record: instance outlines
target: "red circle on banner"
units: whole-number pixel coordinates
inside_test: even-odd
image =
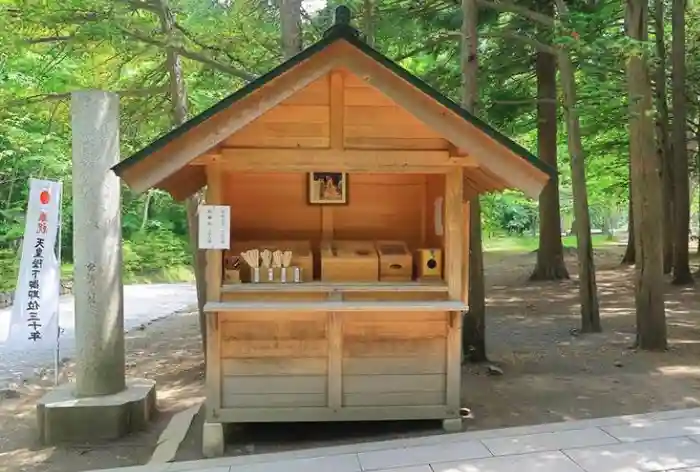
[[[49,203],[50,201],[50,194],[48,190],[43,190],[40,194],[40,200],[41,204],[45,205]]]

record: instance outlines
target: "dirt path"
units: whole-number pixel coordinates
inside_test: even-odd
[[[618,267],[621,247],[597,251],[598,277],[604,334],[572,336],[571,329],[579,326],[577,283],[573,280],[554,283],[528,283],[527,278],[534,264],[534,254],[487,254],[488,315],[487,324],[489,357],[505,371],[503,376],[488,376],[484,366],[464,366],[463,400],[476,417],[467,424],[468,429],[482,429],[696,406],[700,406],[700,323],[694,314],[700,312],[700,296],[696,288],[682,289],[668,286],[667,311],[671,349],[663,355],[630,351],[635,326],[632,269]],[[130,335],[128,341],[130,374],[155,378],[158,382],[159,406],[165,412],[149,432],[103,447],[59,449],[43,449],[35,447],[33,403],[40,392],[37,387],[23,386],[20,400],[0,400],[0,472],[13,470],[71,472],[97,467],[112,467],[142,463],[148,459],[160,431],[173,412],[185,408],[202,397],[202,362],[199,345],[197,317],[190,315],[164,319]],[[360,424],[265,425],[231,429],[226,454],[235,455],[424,434],[438,434],[435,422],[405,422],[398,423]],[[196,422],[178,455],[178,460],[200,458],[200,426]],[[568,257],[570,272],[575,273],[575,259]],[[11,417],[14,430],[7,430]]]
[[[160,433],[174,413],[203,401],[203,365],[197,316],[192,313],[172,315],[128,332],[126,339],[127,357],[127,375],[151,378],[157,380],[159,414],[158,419],[147,431],[116,442],[79,447],[57,448],[40,447],[36,439],[35,401],[51,386],[53,375],[47,375],[42,379],[34,379],[9,391],[19,393],[19,398],[3,398],[0,393],[0,472],[72,472],[100,468],[109,468],[143,464],[150,458]],[[72,377],[72,363],[64,366],[63,381]]]

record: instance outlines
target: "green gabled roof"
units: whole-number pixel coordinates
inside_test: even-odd
[[[527,150],[438,91],[393,61],[371,47],[359,37],[359,32],[349,24],[349,10],[343,6],[336,8],[336,23],[326,31],[322,39],[272,70],[256,79],[208,109],[169,132],[128,158],[115,165],[112,169],[116,174],[121,176],[122,172],[161,148],[174,139],[207,120],[291,69],[320,52],[338,40],[344,40],[383,66],[444,106],[534,166],[552,177],[556,178],[556,171]]]

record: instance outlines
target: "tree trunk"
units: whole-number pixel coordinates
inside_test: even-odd
[[[685,6],[686,0],[672,0],[672,95],[673,117],[673,130],[674,192],[675,225],[674,230],[673,276],[672,283],[676,285],[688,285],[694,283],[689,264],[690,201],[687,142],[687,106],[685,94],[686,71],[685,56]]]
[[[674,210],[674,173],[673,159],[669,143],[669,119],[666,80],[666,54],[664,26],[664,0],[654,0],[654,28],[656,49],[658,60],[655,76],[656,124],[657,153],[661,163],[662,174],[663,212],[663,265],[664,273],[668,274],[672,270],[674,254],[673,250]]]
[[[145,198],[143,211],[142,216],[142,221],[140,226],[140,230],[143,231],[146,229],[149,217],[150,209],[150,205],[152,197],[152,191],[150,188],[145,194]]]
[[[195,278],[200,331],[202,338],[203,352],[206,360],[206,316],[204,310],[204,306],[206,302],[206,256],[204,251],[198,249],[198,209],[201,202],[201,196],[199,193],[187,199],[186,206],[188,231],[193,260],[193,267]],[[171,111],[174,125],[179,126],[187,122],[187,96],[181,62],[181,58],[173,48],[166,48],[166,62],[169,78],[169,93],[171,101]],[[159,13],[162,32],[168,37],[172,36],[174,27],[174,19],[167,0],[160,0],[160,5]]]
[[[281,39],[282,49],[285,60],[291,58],[302,50],[301,17],[301,8],[302,0],[279,0],[280,10],[281,34]]]
[[[630,194],[628,198],[628,203],[629,207],[628,212],[628,237],[626,249],[622,259],[621,264],[626,265],[632,265],[635,263],[636,255],[635,246],[634,227],[633,208],[631,192],[631,174],[630,177]]]
[[[587,194],[584,155],[581,137],[580,125],[576,107],[576,93],[575,70],[568,52],[558,47],[558,61],[562,83],[564,110],[567,127],[567,141],[570,154],[573,196],[576,227],[579,282],[581,305],[581,328],[583,332],[602,332],[599,309],[590,225],[590,218]],[[569,13],[563,0],[556,0],[557,9],[562,17],[566,17]]]
[[[463,356],[471,362],[475,363],[488,361],[486,349],[486,317],[485,288],[482,239],[480,204],[479,198],[475,197],[470,201],[469,224],[469,309],[463,319],[463,325],[462,340]]]
[[[363,10],[363,28],[365,37],[365,41],[369,46],[374,46],[376,30],[375,32],[375,21],[374,14],[375,4],[375,0],[364,0]]]
[[[634,207],[635,247],[637,258],[635,269],[635,300],[637,315],[637,346],[646,350],[664,350],[667,346],[666,324],[664,302],[662,238],[662,202],[660,170],[654,144],[651,88],[649,78],[649,69],[644,49],[629,57],[627,64],[627,74],[630,110],[630,150],[632,201]],[[627,0],[626,18],[628,34],[635,41],[647,41],[647,28],[648,5],[646,0]]]
[[[697,234],[698,238],[696,251],[700,256],[700,109],[698,112],[698,121],[696,131],[696,175],[698,175],[698,197],[697,206],[698,227]],[[700,269],[695,273],[700,275]]]
[[[561,219],[558,183],[557,179],[551,179],[542,191],[539,198],[539,244],[535,269],[529,278],[533,280],[553,280],[568,279],[569,275],[564,260],[561,236]],[[538,100],[537,104],[538,152],[540,159],[556,170],[557,166],[557,129],[558,123],[557,108],[557,94],[556,75],[557,71],[556,56],[547,52],[539,51],[536,55],[537,92]],[[548,1],[537,3],[537,11],[552,17],[554,13],[553,4]]]
[[[487,361],[485,336],[485,286],[483,268],[483,254],[479,195],[470,200],[469,227],[469,271],[468,275],[469,285],[469,309],[463,318],[462,347],[463,357],[473,362],[480,362]],[[478,39],[477,35],[478,11],[475,0],[462,0],[462,41],[461,64],[463,80],[463,107],[474,115],[478,96],[478,87],[477,80],[478,64],[477,55]]]

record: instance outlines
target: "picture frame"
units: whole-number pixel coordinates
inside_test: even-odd
[[[308,203],[314,205],[344,205],[348,204],[348,176],[346,172],[332,172],[320,171],[318,172],[312,172],[308,173],[307,187]]]

